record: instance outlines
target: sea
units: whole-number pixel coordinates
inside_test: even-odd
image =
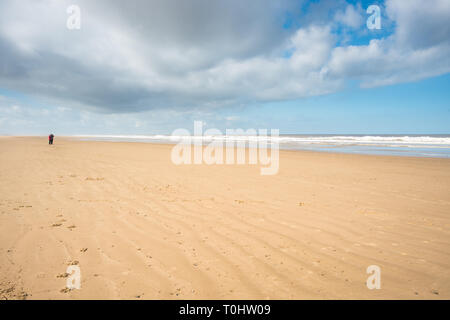
[[[450,158],[450,134],[427,134],[423,135],[415,134],[345,134],[341,135],[331,134],[282,134],[278,136],[232,135],[202,136],[189,136],[190,140],[207,145],[213,141],[217,143],[223,142],[224,147],[226,142],[242,145],[249,147],[263,147],[274,148],[278,143],[279,149],[292,150],[304,150],[324,152],[332,152],[375,155],[386,155],[420,157]],[[76,135],[71,137],[79,140],[92,141],[129,142],[176,144],[182,141],[186,142],[187,136],[159,135]]]

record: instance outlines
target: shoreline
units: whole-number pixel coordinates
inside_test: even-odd
[[[450,157],[445,156],[429,156],[425,155],[423,156],[403,154],[379,154],[367,153],[351,152],[341,151],[319,150],[297,149],[283,148],[279,148],[279,152],[299,152],[314,153],[325,154],[348,155],[360,156],[381,157],[396,157],[405,158],[428,159],[450,159]],[[143,144],[160,145],[170,147],[174,147],[177,143],[158,142],[136,141],[113,141],[105,140],[83,139],[75,137],[69,136],[60,136],[55,138],[55,143],[60,139],[69,141],[80,142],[117,143],[132,143]],[[44,141],[48,138],[45,136],[0,136],[0,138],[21,139],[43,139]],[[246,145],[245,149],[247,150],[250,148]],[[234,148],[237,149],[236,145]],[[204,146],[206,146],[206,142]]]

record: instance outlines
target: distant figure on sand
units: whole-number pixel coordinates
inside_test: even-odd
[[[48,138],[49,140],[49,144],[52,145],[53,143],[54,135],[52,134],[50,134]]]

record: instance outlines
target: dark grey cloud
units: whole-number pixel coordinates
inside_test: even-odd
[[[200,84],[191,89],[186,83],[193,72],[204,72],[227,59],[244,59],[254,56],[272,54],[287,38],[290,33],[282,28],[282,20],[286,11],[294,6],[295,1],[218,1],[202,0],[180,1],[136,1],[76,1],[81,9],[82,29],[75,31],[66,30],[65,24],[67,17],[66,8],[73,2],[69,1],[52,2],[46,1],[39,2],[27,1],[20,2],[6,1],[1,4],[2,32],[0,36],[1,62],[0,85],[12,89],[95,108],[112,111],[132,111],[150,108],[194,106],[216,99],[226,101],[230,100],[227,89],[215,91],[215,98],[202,89]]]

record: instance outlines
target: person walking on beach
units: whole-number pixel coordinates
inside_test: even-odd
[[[49,144],[52,145],[53,143],[54,135],[52,134],[50,134],[48,138],[49,140]]]

